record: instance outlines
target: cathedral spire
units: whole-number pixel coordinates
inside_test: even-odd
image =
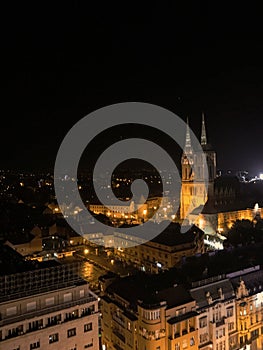
[[[187,118],[186,135],[184,151],[185,154],[191,154],[192,152],[191,138],[190,136],[189,121],[187,116]]]
[[[201,144],[202,146],[207,145],[206,127],[205,126],[205,117],[203,112],[202,114],[202,123],[201,138]]]

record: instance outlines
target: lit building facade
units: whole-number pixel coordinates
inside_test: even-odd
[[[187,124],[185,146],[181,159],[182,177],[182,182],[180,206],[180,215],[181,219],[187,218],[190,224],[194,224],[201,228],[206,234],[213,235],[217,232],[222,233],[227,233],[235,221],[245,219],[253,221],[256,214],[261,216],[261,209],[257,208],[257,213],[255,213],[255,208],[249,207],[251,204],[247,205],[238,201],[238,182],[237,178],[229,177],[216,178],[216,154],[207,140],[204,116],[203,114],[202,121],[201,142],[202,152],[195,151],[192,146],[188,122]],[[206,191],[204,179],[204,166],[206,160],[208,173],[207,191]]]
[[[76,350],[89,348],[99,350],[98,327],[98,300],[95,294],[90,291],[87,282],[79,278],[77,273],[79,268],[75,265],[60,265],[54,267],[19,273],[0,277],[0,288],[1,292],[0,301],[0,349],[11,350],[17,349],[21,350],[42,349],[63,349]]]
[[[205,249],[204,244],[204,234],[198,227],[194,226],[185,234],[181,234],[179,224],[171,223],[161,234],[151,240],[145,242],[138,237],[134,237],[129,234],[125,234],[125,229],[123,234],[119,233],[119,232],[114,235],[114,252],[117,258],[129,264],[134,265],[140,269],[154,273],[163,270],[176,266],[181,263],[182,259],[186,257],[204,253]],[[136,241],[137,245],[134,244]]]
[[[192,287],[186,288],[181,285],[166,286],[167,281],[155,279],[155,282],[149,280],[149,276],[143,279],[132,277],[117,280],[104,288],[105,294],[102,298],[101,310],[102,314],[102,344],[104,350],[122,349],[153,350],[175,350],[187,349],[218,350],[259,350],[263,348],[263,329],[262,325],[263,297],[262,285],[263,279],[263,272],[258,266],[226,275],[216,276],[192,283]]]
[[[103,296],[101,301],[102,319],[102,346],[104,350],[123,349],[151,350],[162,349],[179,349],[190,348],[194,350],[198,350],[197,328],[196,321],[195,302],[187,291],[181,286],[173,286],[173,287],[159,291],[152,300],[138,300],[135,305],[128,299],[109,286],[107,295]]]
[[[192,297],[196,300],[198,317],[197,315],[199,349],[207,350],[209,349],[224,350],[237,349],[237,347],[232,347],[237,344],[238,337],[236,319],[236,310],[235,295],[233,287],[229,279],[223,279],[222,276],[218,277],[212,278],[199,282],[193,283],[193,287],[190,291]]]
[[[182,175],[181,202],[180,200],[180,215],[181,219],[185,219],[196,207],[204,206],[209,196],[213,196],[214,182],[216,175],[216,154],[207,142],[204,115],[202,117],[202,124],[201,141],[202,151],[193,150],[190,134],[188,122],[187,120],[187,124],[185,146],[181,159]],[[205,161],[207,165],[208,176],[207,181],[207,190],[205,180],[206,176]]]
[[[124,221],[130,220],[136,222],[147,219],[148,212],[147,209],[148,207],[146,203],[144,204],[138,205],[136,204],[132,201],[129,206],[127,205],[115,205],[107,204],[109,205],[97,204],[89,204],[88,209],[94,213],[97,214],[102,214],[108,216],[110,220],[121,219]]]
[[[237,272],[231,279],[233,285],[235,289],[236,297],[237,320],[238,338],[239,349],[246,349],[257,350],[263,348],[263,329],[262,325],[263,317],[262,315],[263,311],[263,271],[258,267],[250,272],[241,274]]]

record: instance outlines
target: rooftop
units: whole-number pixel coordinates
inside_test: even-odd
[[[138,301],[146,308],[150,308],[154,305],[160,304],[160,302],[165,301],[168,308],[194,301],[191,296],[184,287],[185,286],[175,284],[175,276],[172,272],[162,273],[163,274],[151,275],[139,274],[118,279],[111,284],[107,289],[107,292],[112,295],[116,294],[123,299],[129,302],[131,308],[136,309]]]
[[[189,230],[185,233],[180,233],[181,227],[179,224],[175,223],[171,223],[164,231],[157,236],[151,240],[152,242],[164,245],[171,246],[179,245],[193,242],[197,233],[204,233],[199,228],[195,226],[189,227]]]

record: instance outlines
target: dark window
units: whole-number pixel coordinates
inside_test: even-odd
[[[87,323],[89,324],[85,324],[84,327],[84,332],[87,332],[92,330],[92,323]]]
[[[68,338],[76,335],[76,328],[71,328],[73,329],[69,329],[67,332]]]
[[[38,342],[31,343],[30,346],[30,350],[40,348],[40,341],[36,341]]]

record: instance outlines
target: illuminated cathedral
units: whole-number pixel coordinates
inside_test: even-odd
[[[202,114],[201,136],[200,138],[201,150],[193,149],[188,119],[186,130],[185,145],[181,159],[182,177],[182,181],[180,205],[180,218],[189,222],[195,224],[209,234],[213,234],[226,232],[232,225],[234,221],[245,219],[253,220],[255,216],[261,214],[261,209],[257,208],[241,201],[239,197],[239,182],[237,178],[233,177],[217,177],[216,153],[208,142],[204,114]],[[208,165],[206,170],[205,163]]]

